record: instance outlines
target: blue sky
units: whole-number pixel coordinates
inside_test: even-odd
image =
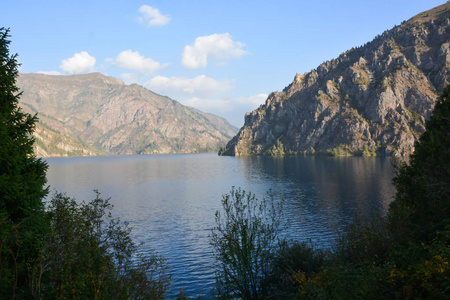
[[[292,81],[296,73],[303,73],[315,68],[321,63],[337,56],[348,49],[364,44],[383,32],[419,13],[445,3],[445,0],[340,0],[254,1],[176,0],[135,1],[95,0],[85,1],[7,0],[2,6],[2,19],[0,27],[11,28],[11,53],[19,53],[20,72],[27,73],[41,72],[66,75],[99,72],[122,79],[127,83],[137,83],[153,91],[204,111],[225,117],[235,126],[242,127],[245,113],[258,107],[272,91],[281,90]]]

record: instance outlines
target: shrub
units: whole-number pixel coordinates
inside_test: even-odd
[[[279,238],[279,233],[283,229],[282,214],[282,201],[276,202],[273,195],[269,192],[269,198],[257,199],[255,195],[242,190],[233,188],[229,194],[222,196],[223,212],[216,211],[216,227],[212,228],[211,242],[218,265],[216,276],[218,294],[220,298],[260,299],[267,295],[270,289],[269,283],[272,272],[274,256],[281,247],[282,242]]]
[[[272,298],[288,298],[294,296],[304,282],[320,271],[327,259],[329,254],[329,251],[315,247],[311,242],[297,242],[289,243],[285,242],[276,256],[273,262],[273,266],[271,282],[274,287],[270,293]]]
[[[369,218],[363,218],[353,222],[346,228],[345,233],[339,237],[335,251],[336,255],[345,260],[355,262],[368,260],[375,261],[382,261],[386,258],[386,254],[389,250],[393,243],[385,218],[379,217],[371,217]]]
[[[88,203],[77,204],[75,200],[59,193],[54,195],[50,201],[47,209],[48,217],[48,230],[39,257],[31,264],[32,274],[32,284],[33,296],[37,298],[118,299],[163,299],[170,280],[166,273],[167,269],[164,264],[164,259],[155,255],[147,257],[138,253],[138,246],[132,240],[130,236],[131,231],[127,224],[112,216],[110,211],[113,206],[109,203],[109,199],[102,199],[96,190],[96,198]]]
[[[281,157],[285,156],[285,148],[281,141],[278,138],[276,144],[274,144],[272,148],[267,151],[268,155],[271,156],[277,157]]]

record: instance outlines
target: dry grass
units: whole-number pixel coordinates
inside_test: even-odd
[[[450,2],[447,2],[443,4],[427,11],[420,13],[417,15],[413,17],[404,23],[403,26],[409,26],[417,22],[422,24],[431,20],[435,20],[440,18],[444,16],[445,15],[450,16]]]

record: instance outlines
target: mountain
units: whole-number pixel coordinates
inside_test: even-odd
[[[264,105],[245,116],[245,123],[238,133],[218,154],[239,156],[252,155],[308,155],[317,153],[336,155],[407,155],[414,150],[414,143],[425,129],[424,124],[432,112],[435,101],[449,82],[450,72],[450,33],[449,22],[450,1],[440,6],[420,14],[384,33],[363,46],[349,50],[335,59],[323,63],[316,69],[302,75],[297,74],[292,83],[281,92],[274,92],[269,95]]]
[[[38,113],[39,122],[35,131],[36,143],[36,152],[38,156],[67,156],[137,154],[170,153],[192,153],[216,151],[238,131],[222,118],[185,106],[174,100],[154,93],[136,84],[128,85],[118,79],[97,73],[85,74],[87,75],[53,76],[38,74],[20,74],[17,80],[17,85],[23,92],[20,101],[22,108],[29,113]]]

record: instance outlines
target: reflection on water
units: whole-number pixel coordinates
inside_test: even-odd
[[[290,226],[287,235],[292,238],[304,240],[309,239],[326,246],[337,232],[357,214],[384,214],[395,192],[391,182],[393,171],[388,158],[375,158],[353,157],[346,158],[316,157],[281,158],[259,157],[244,158],[220,157],[214,154],[192,155],[168,155],[67,158],[50,158],[47,176],[51,188],[80,200],[89,200],[93,198],[93,189],[97,189],[106,197],[110,197],[115,207],[114,215],[130,222],[135,240],[145,242],[143,251],[155,250],[167,258],[173,280],[171,296],[183,288],[188,296],[207,295],[214,286],[213,260],[208,236],[214,224],[214,212],[221,208],[222,195],[228,193],[233,185],[263,197],[270,188],[275,194],[285,198],[285,216]]]

